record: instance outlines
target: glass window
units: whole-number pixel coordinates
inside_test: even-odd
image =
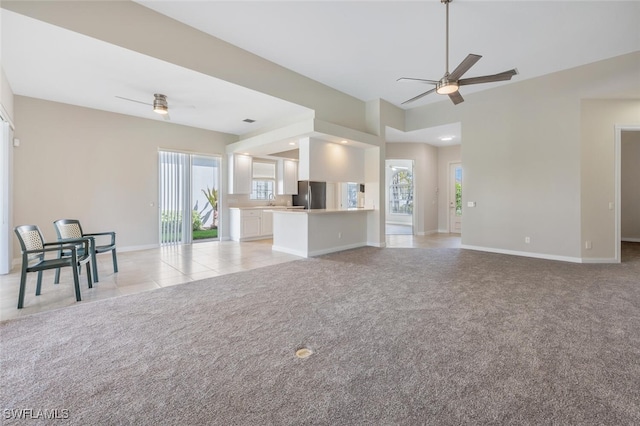
[[[270,200],[275,198],[276,162],[266,161],[262,161],[254,159],[253,161],[252,174],[252,191],[250,197],[253,200]]]
[[[412,214],[413,210],[413,196],[412,173],[407,170],[397,170],[393,175],[389,190],[389,212],[395,214]]]

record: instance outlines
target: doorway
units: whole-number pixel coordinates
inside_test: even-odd
[[[10,203],[11,205],[11,191],[12,187],[11,183],[12,175],[12,148],[13,132],[9,123],[0,115],[0,216],[0,275],[10,273],[12,262],[12,237],[11,225],[12,221]]]
[[[386,188],[386,198],[388,201],[386,209],[385,233],[388,235],[413,235],[414,184],[414,173],[413,160],[399,159],[397,160],[386,160],[385,174]]]
[[[461,233],[462,227],[462,196],[463,174],[462,164],[459,161],[454,163],[450,163],[449,168],[449,233]]]
[[[616,243],[615,260],[619,262],[623,260],[622,247],[626,243],[626,249],[635,248],[640,244],[640,188],[637,184],[640,178],[640,172],[637,166],[640,161],[640,126],[616,126],[616,164],[617,168],[616,179],[616,209],[618,213],[616,219]]]
[[[219,223],[219,201],[221,177],[221,157],[168,151],[159,151],[159,220],[160,226],[159,232],[161,245],[182,244],[219,239],[218,227]]]

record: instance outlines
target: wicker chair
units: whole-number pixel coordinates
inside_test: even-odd
[[[62,219],[54,221],[54,225],[58,236],[58,241],[62,242],[70,239],[89,238],[90,242],[90,253],[93,270],[93,282],[99,282],[97,261],[96,260],[96,254],[104,253],[110,251],[112,254],[114,274],[118,272],[116,249],[116,232],[84,233],[79,221],[74,219]],[[98,244],[96,241],[97,238],[106,236],[110,237],[108,243],[102,244]],[[56,282],[58,282],[59,276],[59,271],[56,272]]]
[[[81,302],[81,296],[79,282],[79,270],[82,265],[86,263],[88,287],[92,289],[89,248],[91,243],[88,238],[72,240],[65,242],[45,243],[39,228],[35,225],[22,225],[14,229],[20,243],[22,251],[22,268],[18,304],[18,309],[23,308],[24,302],[27,272],[38,272],[36,291],[36,296],[41,295],[42,271],[50,269],[57,269],[57,275],[61,267],[72,267],[75,287],[76,300]],[[46,252],[58,252],[58,258],[46,259]],[[79,254],[77,245],[81,245],[85,254]],[[69,256],[60,257],[60,253],[64,250]]]

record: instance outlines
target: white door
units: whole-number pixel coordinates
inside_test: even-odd
[[[462,225],[462,190],[463,172],[461,163],[450,163],[450,174],[449,179],[450,183],[449,196],[449,233],[461,233]]]

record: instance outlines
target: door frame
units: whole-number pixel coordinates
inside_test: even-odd
[[[386,229],[386,223],[388,222],[388,218],[390,214],[388,211],[389,209],[389,186],[387,176],[388,178],[389,168],[388,161],[409,161],[411,164],[411,170],[412,180],[411,182],[413,202],[413,210],[411,216],[411,235],[415,235],[415,223],[417,200],[416,195],[416,191],[415,160],[410,158],[397,158],[386,158],[384,168],[385,172],[383,177],[385,185],[385,190],[386,206],[384,207],[385,217],[384,223]]]
[[[447,231],[450,233],[457,233],[451,231],[452,224],[451,221],[451,203],[455,203],[455,197],[453,189],[455,184],[453,175],[452,174],[452,166],[459,164],[462,169],[462,161],[449,161],[448,164],[448,168],[447,175],[448,173],[447,198]],[[463,170],[462,180],[464,181],[464,168]],[[462,226],[459,234],[462,235]]]
[[[615,180],[615,229],[614,250],[615,254],[614,259],[615,263],[621,263],[621,248],[622,244],[621,237],[621,167],[621,153],[622,131],[640,131],[640,125],[615,125],[615,144],[614,142],[615,158],[614,176]]]

